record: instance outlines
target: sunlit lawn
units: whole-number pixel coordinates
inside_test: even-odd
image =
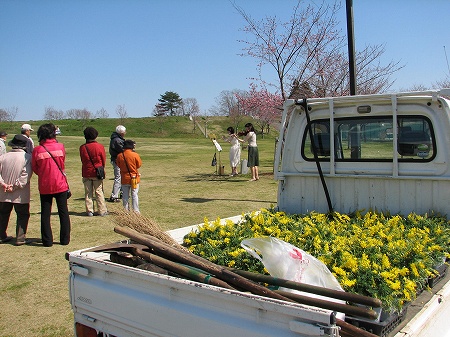
[[[201,223],[205,217],[211,220],[235,215],[276,204],[277,184],[273,179],[272,168],[274,149],[274,139],[258,139],[261,156],[261,179],[256,182],[248,182],[249,176],[229,177],[228,144],[222,144],[224,151],[220,153],[220,159],[225,168],[225,176],[218,176],[211,164],[215,149],[210,139],[134,138],[137,142],[137,151],[143,159],[142,178],[139,194],[141,213],[153,219],[165,230]],[[72,240],[69,246],[55,245],[51,248],[44,248],[39,243],[18,247],[8,244],[0,245],[1,254],[0,265],[0,336],[73,336],[73,318],[69,300],[67,278],[69,274],[68,263],[64,257],[65,252],[116,241],[123,238],[113,231],[114,225],[110,217],[85,217],[84,191],[81,179],[81,165],[78,149],[84,141],[83,137],[61,136],[58,140],[64,143],[67,151],[67,168],[68,178],[73,195],[69,202],[72,225]],[[33,175],[32,185],[31,218],[29,224],[28,239],[40,239],[40,207],[37,186],[37,177]],[[106,167],[107,175],[104,186],[105,196],[109,196],[112,186],[112,167],[109,162]],[[55,241],[59,240],[59,223],[55,207],[52,219]],[[13,235],[16,217],[13,213],[7,234]],[[120,203],[108,204],[110,213],[122,207]],[[109,138],[103,137],[98,140],[107,147]],[[242,159],[246,158],[247,152],[243,150]]]

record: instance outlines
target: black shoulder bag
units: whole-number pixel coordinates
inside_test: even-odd
[[[49,154],[54,161],[56,165],[64,177],[68,186],[67,195],[67,199],[69,199],[72,195],[67,178],[66,173],[62,171],[61,167],[59,165],[56,160],[48,149],[43,145],[42,145],[43,147]]]
[[[85,147],[90,160],[93,166],[96,171],[96,175],[98,179],[102,180],[105,179],[105,171],[103,166],[95,167],[95,165],[88,149],[87,144],[85,144]]]

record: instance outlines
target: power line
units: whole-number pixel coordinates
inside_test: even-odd
[[[450,68],[447,56],[446,49],[445,45],[442,47],[444,47],[444,51],[446,59],[448,70],[450,76]]]

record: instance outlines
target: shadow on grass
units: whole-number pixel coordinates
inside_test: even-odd
[[[203,203],[220,200],[221,201],[240,202],[244,201],[247,202],[259,202],[271,204],[270,203],[276,204],[276,201],[258,200],[241,199],[231,198],[198,198],[194,197],[192,198],[181,198],[180,200],[184,202],[197,203]]]
[[[217,181],[235,183],[240,183],[249,181],[251,175],[249,174],[233,176],[227,175],[228,174],[221,175],[214,173],[206,174],[197,174],[193,175],[185,176],[185,180],[188,182],[190,181],[194,182],[203,181]],[[268,178],[266,179],[273,179],[273,173],[260,173],[259,176],[261,177],[263,176]]]
[[[27,246],[38,247],[49,248],[52,246],[47,247],[42,244],[42,239],[37,237],[31,238],[26,237],[25,243],[18,245],[21,246]],[[5,245],[9,245],[16,246],[16,242],[15,239],[14,239],[9,242],[2,244]],[[60,245],[62,244],[58,241],[54,241],[53,240],[52,245]]]

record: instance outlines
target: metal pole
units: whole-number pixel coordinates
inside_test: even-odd
[[[356,87],[355,54],[354,39],[353,16],[353,0],[346,0],[346,7],[347,25],[348,47],[349,61],[350,91],[350,95],[356,95]]]
[[[448,70],[450,76],[450,68],[447,56],[446,49],[445,45],[442,47],[444,47],[444,51],[446,59]]]
[[[304,108],[305,114],[307,121],[307,126],[313,151],[314,159],[315,160],[319,175],[324,191],[326,199],[328,204],[329,214],[332,214],[333,212],[332,204],[327,185],[326,184],[322,169],[320,163],[317,152],[317,149],[312,131],[311,121],[308,109],[308,104],[306,98],[296,102],[296,104],[300,105]]]

